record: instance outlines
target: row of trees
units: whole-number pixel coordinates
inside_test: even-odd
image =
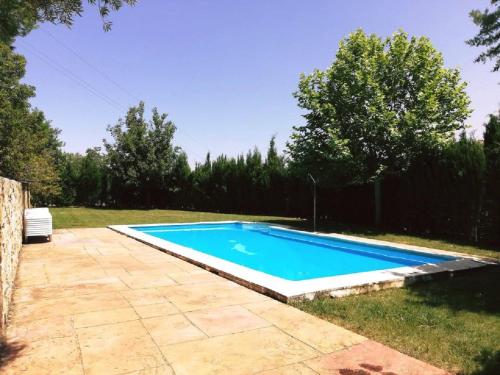
[[[150,120],[145,119],[144,104],[129,109],[127,116],[109,129],[113,141],[104,143],[104,148],[89,149],[84,155],[67,153],[61,155],[59,167],[62,194],[50,198],[52,204],[134,208],[169,208],[225,212],[275,214],[308,217],[312,216],[312,187],[306,176],[305,166],[290,158],[290,154],[279,155],[273,137],[264,156],[257,148],[236,157],[221,155],[213,159],[208,153],[205,161],[190,168],[186,154],[174,144],[175,125],[155,109]],[[381,223],[391,229],[488,242],[499,241],[500,211],[500,115],[493,115],[487,124],[483,143],[463,134],[457,139],[451,138],[440,146],[414,156],[405,172],[386,174],[380,191]],[[324,219],[362,225],[372,225],[375,208],[374,181],[344,184],[331,183],[334,173],[314,174],[319,183],[318,196],[318,215]]]
[[[219,211],[284,213],[286,209],[285,204],[285,181],[289,172],[286,165],[284,156],[278,154],[273,137],[270,142],[269,148],[265,157],[256,149],[235,158],[222,155],[212,160],[209,152],[204,163],[198,163],[192,171],[187,156],[179,147],[175,146],[173,140],[176,127],[166,116],[153,109],[151,120],[145,118],[143,102],[136,107],[130,108],[125,118],[115,125],[108,128],[112,141],[104,141],[104,149],[98,148],[88,149],[85,154],[63,153],[59,161],[61,188],[61,194],[52,196],[39,197],[55,204],[149,208],[160,207],[212,210]]]

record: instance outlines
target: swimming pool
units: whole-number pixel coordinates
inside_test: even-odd
[[[201,223],[110,226],[110,228],[149,244],[215,272],[231,278],[248,286],[255,286],[261,291],[273,294],[284,299],[321,291],[328,291],[384,283],[404,283],[408,278],[421,274],[429,274],[446,270],[447,266],[463,259],[432,251],[425,251],[400,245],[337,235],[320,235],[258,223],[236,222],[212,222]]]
[[[136,231],[208,254],[264,273],[294,281],[362,272],[442,262],[454,258],[423,254],[391,248],[354,242],[291,231],[260,224],[225,223],[223,224],[204,224],[133,227]]]

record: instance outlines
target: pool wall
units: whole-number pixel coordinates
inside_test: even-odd
[[[420,253],[455,257],[456,259],[435,264],[428,264],[417,266],[407,266],[389,269],[297,281],[287,280],[239,265],[185,246],[152,236],[146,233],[135,230],[134,227],[147,227],[179,225],[236,223],[253,224],[249,222],[233,221],[214,222],[180,223],[162,224],[112,225],[108,227],[113,230],[163,251],[254,290],[284,302],[299,299],[312,299],[322,295],[337,297],[408,285],[421,281],[452,277],[458,272],[464,272],[495,263],[482,258],[433,249],[338,234],[327,234],[313,233],[316,236],[326,238],[333,238],[360,243],[393,248]],[[297,233],[311,235],[312,233],[301,231],[270,225],[270,227]]]

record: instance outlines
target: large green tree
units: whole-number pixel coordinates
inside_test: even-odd
[[[150,206],[154,203],[160,203],[175,187],[172,182],[173,171],[178,166],[177,161],[179,157],[185,158],[181,149],[173,144],[173,139],[176,128],[173,122],[167,120],[167,114],[161,114],[155,107],[152,112],[152,118],[148,121],[144,115],[144,103],[140,102],[137,107],[131,107],[128,111],[125,119],[120,119],[116,125],[109,127],[109,131],[113,139],[112,143],[104,141],[108,157],[112,184],[112,192],[118,204]]]
[[[35,201],[46,202],[59,194],[58,177],[56,162],[60,151],[61,143],[58,138],[59,131],[51,126],[41,111],[31,108],[29,101],[35,94],[34,87],[20,82],[25,73],[25,60],[22,56],[15,53],[7,45],[0,43],[0,175],[24,181],[30,181]]]
[[[31,108],[29,101],[35,94],[35,87],[20,83],[25,73],[25,59],[20,55],[15,53],[12,44],[16,37],[26,35],[40,23],[49,22],[71,26],[75,16],[80,16],[83,11],[83,0],[9,0],[0,2],[0,175],[30,182],[35,203],[45,204],[54,201],[61,191],[59,183],[59,174],[64,170],[63,166],[57,164],[65,160],[60,151],[61,143],[58,138],[59,130],[52,127],[40,110]],[[117,10],[124,4],[134,4],[136,0],[88,0],[89,3],[97,6],[102,17],[104,29],[108,29],[111,25],[107,17],[110,11]],[[63,193],[68,191],[68,186],[62,186]]]
[[[25,36],[36,27],[38,23],[49,22],[56,24],[63,24],[67,26],[72,26],[75,16],[80,16],[84,10],[84,0],[4,0],[0,2],[0,41],[7,44],[11,44],[16,36]],[[107,31],[111,26],[111,22],[106,18],[111,11],[119,10],[125,4],[133,5],[137,0],[87,0],[89,4],[96,5],[103,20],[103,26]]]
[[[97,206],[107,204],[108,183],[107,179],[108,175],[107,157],[100,151],[102,150],[98,147],[88,149],[84,155],[77,153],[62,153],[59,163],[59,171],[62,193],[60,198],[55,203],[65,205],[74,205]]]
[[[473,38],[467,41],[468,45],[479,47],[486,47],[486,50],[477,57],[475,61],[478,62],[485,62],[491,59],[494,63],[493,71],[498,71],[500,68],[500,0],[491,0],[491,9],[488,8],[482,11],[477,9],[471,11],[470,15],[474,23],[480,28],[478,34]]]
[[[442,56],[425,37],[410,37],[404,32],[400,31],[385,39],[358,30],[341,41],[334,62],[325,71],[315,70],[311,75],[302,75],[295,95],[301,108],[305,110],[306,125],[295,127],[288,149],[294,164],[321,177],[323,181],[335,185],[374,182],[376,202],[380,202],[379,183],[388,174],[396,174],[406,171],[416,156],[427,150],[440,147],[453,138],[457,131],[464,128],[464,122],[470,113],[468,97],[458,69],[445,68]],[[380,205],[376,204],[376,222],[380,222]]]

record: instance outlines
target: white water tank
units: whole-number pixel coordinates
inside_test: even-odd
[[[24,235],[25,243],[28,239],[28,237],[35,236],[46,236],[50,242],[52,238],[52,216],[48,209],[49,208],[32,208],[24,210]]]

